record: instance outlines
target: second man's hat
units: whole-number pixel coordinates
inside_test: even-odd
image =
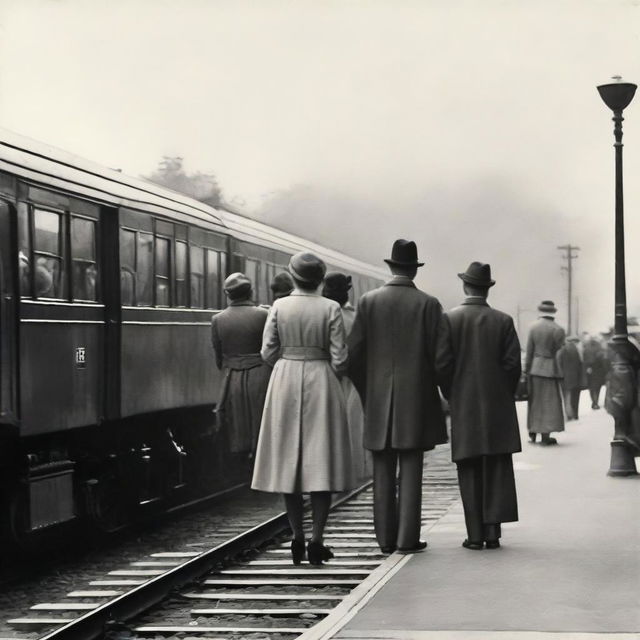
[[[553,302],[549,300],[543,300],[538,307],[538,311],[549,314],[553,314],[557,312],[557,310]]]
[[[473,261],[464,273],[458,273],[458,275],[465,283],[482,287],[490,287],[494,285],[496,281],[491,278],[491,268],[489,264]]]

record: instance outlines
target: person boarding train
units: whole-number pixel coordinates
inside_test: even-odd
[[[333,557],[331,550],[323,544],[324,529],[328,515],[332,492],[347,491],[355,486],[351,449],[344,398],[339,378],[346,370],[347,356],[344,326],[339,304],[318,294],[318,290],[326,271],[325,263],[314,254],[302,252],[291,257],[289,268],[295,283],[295,289],[289,296],[276,300],[270,310],[264,330],[261,353],[264,360],[273,366],[260,429],[252,485],[253,489],[284,494],[286,510],[294,537],[290,545],[293,563],[299,565],[307,552],[309,563],[318,565]],[[305,549],[305,536],[303,526],[303,493],[311,493],[313,526],[312,537]]]
[[[365,416],[364,446],[373,452],[374,502],[374,524],[377,540],[383,552],[390,553],[397,550],[407,553],[423,550],[428,545],[420,539],[423,456],[425,451],[447,441],[445,420],[437,387],[434,361],[437,344],[442,332],[442,307],[437,299],[417,289],[413,281],[422,262],[418,261],[415,242],[401,239],[394,242],[391,259],[386,259],[393,276],[384,286],[363,294],[358,303],[354,325],[349,338],[350,373],[363,401]],[[396,491],[396,473],[399,469],[399,487]]]
[[[489,289],[496,283],[491,277],[490,265],[472,261],[466,272],[459,274],[466,297],[461,305],[445,313],[446,340],[441,341],[436,361],[443,392],[450,404],[452,459],[456,464],[467,532],[463,546],[471,550],[492,549],[500,547],[501,522],[518,521],[517,499],[511,454],[522,450],[514,398],[521,371],[520,346],[512,318],[508,315],[489,306],[487,300]]]

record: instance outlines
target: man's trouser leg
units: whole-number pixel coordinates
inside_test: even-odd
[[[571,401],[572,411],[574,419],[578,419],[579,415],[579,401],[581,389],[577,388],[571,390]]]
[[[483,486],[482,459],[478,457],[462,460],[457,462],[457,468],[460,492],[463,505],[467,535],[467,539],[471,542],[481,543],[484,539],[483,514]]]
[[[397,452],[389,449],[378,451],[373,451],[374,509],[374,526],[378,543],[381,548],[397,546],[397,532],[398,528],[396,490],[396,468]]]
[[[415,547],[420,540],[421,518],[422,490],[423,461],[424,455],[423,451],[408,450],[406,451],[398,451],[399,467],[398,512],[398,548],[410,549]]]
[[[570,390],[563,389],[563,397],[566,419],[570,420],[575,417],[573,411],[572,398],[572,394]]]

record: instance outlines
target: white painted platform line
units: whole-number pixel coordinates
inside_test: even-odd
[[[334,637],[341,640],[601,640],[637,640],[639,634],[633,633],[615,633],[559,632],[523,631],[477,631],[473,630],[421,631],[398,630],[372,631],[344,630]]]

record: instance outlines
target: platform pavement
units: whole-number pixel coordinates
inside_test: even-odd
[[[529,444],[526,435],[526,403],[517,403],[524,450],[514,456],[520,515],[520,522],[503,525],[502,547],[497,550],[470,551],[460,546],[465,534],[463,514],[459,501],[434,525],[422,532],[430,545],[425,552],[409,556],[394,555],[390,559],[390,576],[363,590],[360,602],[322,637],[341,639],[447,640],[544,639],[577,640],[605,636],[610,640],[640,638],[640,478],[607,478],[613,422],[604,410],[592,411],[586,397],[582,397],[580,420],[567,423],[566,431],[558,435],[559,445],[551,447]]]

